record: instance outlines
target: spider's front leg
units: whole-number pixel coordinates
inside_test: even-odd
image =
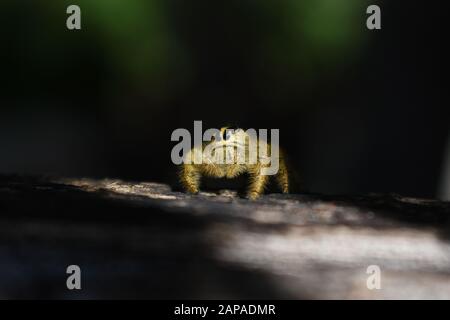
[[[187,193],[197,194],[199,191],[200,181],[201,175],[198,166],[197,166],[193,164],[183,164],[180,170],[180,171],[179,175],[180,181]]]
[[[283,194],[284,193],[289,193],[289,176],[287,167],[284,158],[280,157],[279,162],[279,169],[275,177],[278,184]]]
[[[255,200],[256,199],[263,193],[266,186],[268,182],[269,178],[267,175],[262,175],[261,173],[260,166],[257,166],[254,170],[250,170],[249,174],[250,176],[250,184],[247,191],[247,198],[251,200]]]

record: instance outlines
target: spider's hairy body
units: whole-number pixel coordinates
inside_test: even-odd
[[[193,162],[182,164],[179,175],[180,181],[184,188],[187,192],[195,194],[200,191],[200,184],[202,176],[210,177],[231,179],[246,173],[249,177],[249,184],[247,190],[247,198],[252,199],[257,199],[264,191],[269,182],[270,176],[262,174],[262,169],[269,166],[271,164],[263,163],[258,159],[253,163],[246,162],[244,163],[238,163],[236,153],[230,156],[231,161],[226,163],[218,163],[207,157],[201,163],[197,164]],[[283,154],[280,150],[277,160],[278,162],[278,171],[274,176],[279,187],[283,193],[289,193],[289,181],[288,172]],[[230,146],[242,149],[248,158],[249,155],[248,137],[245,144],[222,143],[221,146]],[[192,161],[196,152],[202,153],[209,144],[204,144],[196,150],[195,146],[187,155]],[[268,155],[272,151],[269,143],[266,144]],[[221,128],[221,135],[224,133],[227,128]],[[213,144],[218,142],[210,142]]]

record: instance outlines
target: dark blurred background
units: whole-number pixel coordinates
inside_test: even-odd
[[[1,64],[0,127],[0,174],[51,174],[69,176],[112,177],[143,181],[171,182],[174,168],[170,158],[171,132],[177,128],[193,129],[193,120],[203,120],[204,129],[231,123],[246,128],[280,128],[281,141],[301,179],[303,188],[312,192],[341,193],[394,192],[412,196],[450,198],[447,149],[450,119],[446,115],[442,79],[440,46],[446,39],[441,28],[445,13],[439,1],[299,0],[273,1],[260,0],[192,1],[168,0],[75,0],[71,1],[25,0],[1,0],[0,5]],[[369,4],[378,4],[382,11],[382,30],[369,31],[366,27],[366,9]],[[71,4],[80,5],[82,29],[73,31],[66,29],[66,7]]]

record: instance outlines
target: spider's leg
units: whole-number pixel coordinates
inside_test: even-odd
[[[180,170],[179,174],[179,178],[181,183],[186,191],[186,192],[195,194],[199,192],[200,181],[201,175],[199,171],[197,166],[192,164],[183,164]]]
[[[256,165],[254,169],[249,171],[250,179],[250,184],[247,191],[247,198],[254,200],[256,199],[263,193],[266,186],[267,185],[269,176],[261,174],[260,165]]]
[[[287,167],[285,161],[283,157],[280,157],[279,162],[279,169],[275,177],[278,185],[282,192],[285,193],[289,193],[289,176]]]

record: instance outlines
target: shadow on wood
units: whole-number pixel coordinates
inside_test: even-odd
[[[40,178],[1,176],[0,181],[0,298],[218,298],[337,299],[450,298],[450,245],[448,241],[450,222],[450,203],[431,200],[406,198],[396,195],[328,196],[309,194],[269,194],[254,202],[237,197],[235,192],[224,190],[214,193],[205,192],[195,196],[173,191],[167,185],[155,183],[136,183],[111,180]],[[73,264],[79,265],[82,271],[82,290],[68,290],[66,286],[66,267]],[[377,264],[381,271],[381,290],[367,289],[367,267]]]

